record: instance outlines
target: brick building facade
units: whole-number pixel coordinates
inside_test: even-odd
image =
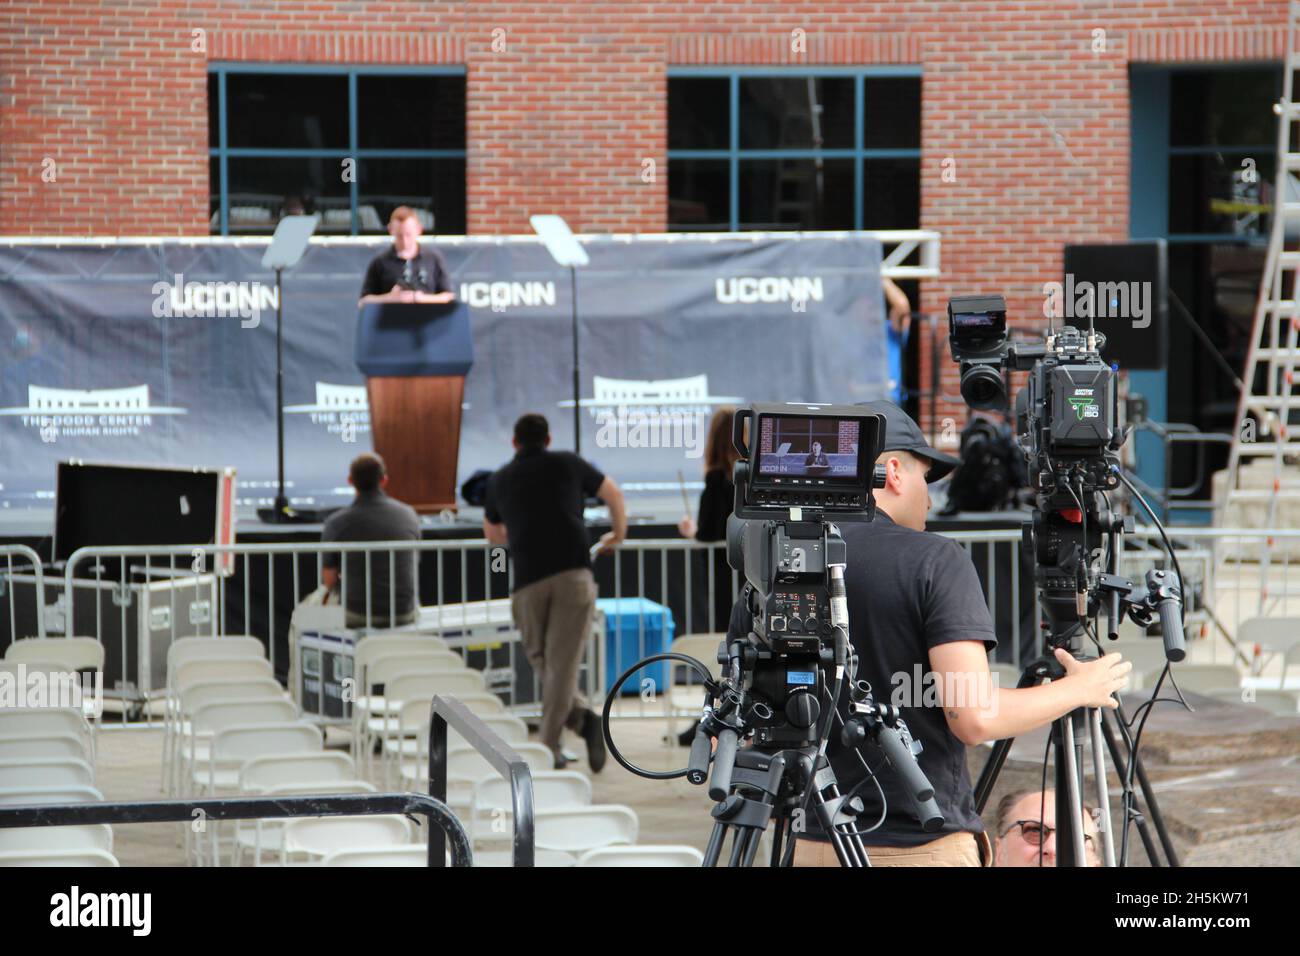
[[[940,313],[949,294],[1003,290],[1014,316],[1041,316],[1041,283],[1060,275],[1062,242],[1122,240],[1130,236],[1130,64],[1281,60],[1284,54],[1285,0],[1016,0],[1012,2],[565,2],[189,2],[174,4],[34,0],[0,7],[0,235],[206,235],[210,231],[207,80],[210,62],[254,62],[463,65],[466,72],[466,220],[470,234],[526,232],[532,211],[560,212],[578,231],[664,232],[667,213],[667,78],[670,65],[917,65],[922,75],[921,226],[942,233],[942,278],[923,283],[920,309]],[[658,174],[646,182],[646,159],[655,159]]]

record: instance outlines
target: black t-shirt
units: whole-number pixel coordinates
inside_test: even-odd
[[[493,474],[485,499],[485,516],[492,524],[505,523],[508,535],[508,546],[514,565],[514,587],[516,591],[543,578],[567,570],[590,567],[589,536],[583,518],[583,505],[586,498],[595,495],[606,476],[575,453],[537,449],[520,451],[513,460]]]
[[[405,289],[436,293],[451,291],[450,277],[445,262],[438,251],[432,247],[420,245],[417,250],[416,256],[408,260],[400,259],[393,245],[372,260],[365,275],[361,296],[386,294],[396,286]]]
[[[728,475],[721,469],[714,469],[707,472],[705,478],[705,486],[700,498],[697,526],[696,540],[703,542],[712,542],[726,540],[727,521],[733,510],[735,493],[733,484]]]
[[[848,555],[845,579],[851,641],[859,658],[857,677],[871,683],[875,702],[897,704],[911,734],[923,747],[917,761],[935,790],[935,799],[946,821],[941,831],[922,832],[911,803],[895,775],[872,743],[858,751],[875,772],[887,798],[888,814],[880,827],[862,838],[867,845],[912,847],[955,832],[984,830],[975,808],[964,745],[950,731],[936,695],[935,684],[924,679],[931,670],[928,649],[951,641],[982,640],[987,651],[997,645],[994,628],[974,565],[957,542],[932,533],[920,532],[897,525],[880,510],[872,522],[840,524]],[[847,793],[867,776],[855,753],[839,745],[840,723],[833,724],[827,751],[842,794]],[[869,780],[857,791],[867,809],[859,825],[864,829],[875,823],[880,814],[880,794]],[[731,634],[749,631],[750,617],[741,598],[732,614]],[[807,838],[822,838],[816,819],[809,819]],[[848,713],[847,686],[840,699],[840,714]]]

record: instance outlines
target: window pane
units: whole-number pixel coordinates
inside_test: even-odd
[[[740,133],[740,148],[755,149],[802,148],[852,148],[854,125],[854,86],[852,78],[796,77],[741,78],[739,87]]]
[[[840,230],[853,228],[853,166],[851,160],[752,160],[740,162],[739,201],[739,228],[743,230]]]
[[[361,161],[358,172],[360,232],[366,234],[385,233],[390,214],[395,207],[405,205],[415,209],[426,231],[449,235],[460,235],[466,233],[466,165],[464,159],[379,159]]]
[[[670,231],[726,231],[730,230],[729,211],[729,163],[725,160],[686,160],[674,159],[669,161],[668,186],[669,205],[668,218]]]
[[[1219,145],[1266,146],[1275,142],[1277,121],[1270,107],[1279,93],[1276,70],[1239,70],[1233,69],[1173,73],[1170,80],[1171,103],[1170,135],[1172,146]]]
[[[863,229],[919,229],[920,189],[920,158],[906,159],[871,159],[864,162]]]
[[[864,79],[864,147],[869,148],[919,148],[921,143],[921,79],[913,77],[885,77]]]
[[[681,77],[668,79],[668,149],[729,149],[729,79]]]
[[[1171,157],[1169,181],[1169,231],[1173,233],[1208,233],[1260,237],[1266,236],[1271,228],[1270,214],[1273,192],[1275,158],[1272,154],[1253,157],[1257,161],[1252,183],[1243,179],[1242,153],[1225,153]]]
[[[291,212],[319,213],[322,217],[317,233],[350,233],[349,184],[342,181],[340,159],[264,158],[231,157],[228,161],[229,181],[229,230],[231,234],[270,234],[282,215]]]
[[[219,136],[219,101],[218,78],[217,73],[209,73],[207,80],[208,112],[208,142],[209,148],[216,148],[220,147]]]
[[[465,78],[460,76],[395,75],[360,75],[357,81],[358,109],[358,138],[360,147],[366,149],[463,149],[465,145]]]
[[[341,75],[248,74],[231,72],[227,77],[227,130],[229,146],[239,148],[348,148],[348,101],[347,78]]]

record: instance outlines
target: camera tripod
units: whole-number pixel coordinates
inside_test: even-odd
[[[716,732],[718,743],[709,795],[717,802],[711,814],[716,821],[705,854],[704,866],[717,866],[728,834],[733,837],[728,866],[751,866],[769,820],[776,820],[770,865],[790,865],[794,848],[793,836],[806,818],[809,801],[842,867],[867,867],[871,865],[857,824],[864,805],[852,794],[843,794],[822,747],[815,742],[798,747],[773,750],[761,744],[737,751],[737,743],[747,726],[735,721],[743,698],[733,690],[723,688],[718,708],[706,707],[693,746],[687,777],[701,783],[708,761],[711,735]],[[896,708],[874,703],[867,682],[856,682],[849,687],[853,713],[844,723],[840,740],[847,746],[857,746],[870,739],[880,748],[890,766],[901,775],[926,831],[938,830],[945,822],[934,800],[934,790],[916,763],[912,739]],[[771,716],[767,706],[756,702],[751,710],[762,720]],[[728,656],[734,661],[743,650],[741,642],[735,642]],[[835,720],[834,707],[827,712],[827,720]],[[783,840],[791,838],[783,856]],[[751,635],[750,647],[759,646]]]
[[[1127,862],[1116,858],[1105,758],[1107,754],[1117,770],[1126,764],[1110,720],[1124,720],[1122,706],[1113,717],[1100,708],[1079,708],[1053,721],[1049,734],[1053,757],[1056,802],[1057,866],[1086,866],[1085,834],[1083,817],[1084,765],[1083,738],[1090,740],[1097,805],[1100,817],[1098,824],[1102,865],[1112,867]],[[1140,813],[1123,779],[1125,811],[1131,811],[1140,837],[1152,866],[1180,865],[1139,754],[1131,751],[1129,759],[1133,762],[1147,814]],[[982,815],[999,774],[1009,754],[1014,738],[997,741],[974,787],[976,811]],[[1066,676],[1060,661],[1048,656],[1028,664],[1016,685],[1022,689]],[[1082,653],[1082,628],[1075,626],[1074,633],[1062,640],[1048,642],[1051,647],[1064,647],[1078,661],[1096,660]],[[1155,828],[1166,862],[1162,864],[1146,818]]]

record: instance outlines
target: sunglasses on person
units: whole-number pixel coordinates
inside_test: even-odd
[[[1035,846],[1042,846],[1057,829],[1052,826],[1046,825],[1037,820],[1020,820],[1014,822],[1002,832],[1002,836],[1006,836],[1012,829],[1019,828],[1021,837],[1029,844]],[[1084,837],[1085,844],[1090,848],[1095,846],[1093,835],[1085,832]]]

